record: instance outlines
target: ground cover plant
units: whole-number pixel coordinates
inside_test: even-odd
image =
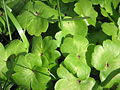
[[[120,0],[0,0],[0,90],[120,90],[120,28]]]

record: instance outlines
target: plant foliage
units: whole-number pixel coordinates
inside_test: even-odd
[[[0,90],[107,90],[119,90],[120,88],[120,41],[120,0],[1,0],[0,3]]]

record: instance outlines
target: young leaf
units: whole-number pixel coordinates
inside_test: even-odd
[[[114,23],[103,23],[102,26],[101,26],[104,33],[110,36],[113,35],[111,36],[117,35],[118,29],[115,25]]]

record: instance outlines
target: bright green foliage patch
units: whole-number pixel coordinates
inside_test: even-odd
[[[86,16],[91,17],[89,19],[85,20],[84,20],[87,25],[91,25],[89,24],[95,25],[96,23],[97,12],[96,12],[92,6],[92,3],[88,0],[79,0],[79,2],[75,4],[75,8],[74,9],[77,14],[83,17]]]
[[[120,0],[1,0],[0,3],[0,90],[119,90],[120,88],[120,26]]]
[[[120,59],[119,60],[120,56],[119,54],[120,52],[119,53],[120,46],[119,48],[120,44],[120,43],[113,41],[107,40],[103,42],[103,46],[96,46],[93,54],[92,55],[92,65],[98,70],[100,70],[100,75],[101,81],[104,81],[105,79],[112,71],[117,69],[120,68],[120,64],[118,63]],[[118,77],[120,76],[117,76],[113,78],[113,81],[112,79],[110,83],[107,87],[113,86],[110,84],[112,83],[113,85],[113,82],[119,82],[120,79]],[[102,64],[99,64],[100,63]]]
[[[43,40],[42,37],[35,37],[33,38],[32,47],[32,53],[36,54],[38,56],[42,59],[43,66],[50,68],[52,68],[55,64],[56,66],[56,62],[58,61],[56,61],[57,59],[60,55],[60,53],[56,50],[55,49],[57,48],[57,44],[55,40],[52,39],[52,37],[45,37]]]
[[[58,72],[58,75],[61,79],[57,82],[55,86],[55,90],[75,90],[73,89],[78,90],[91,90],[95,83],[95,80],[91,78],[88,78],[84,80],[79,79],[81,78],[75,78],[77,77],[73,76],[73,74],[68,71],[62,64],[58,69],[57,74]],[[81,73],[85,72],[83,70],[83,72],[80,70]],[[74,69],[76,67],[75,65]]]
[[[24,10],[21,15],[18,16],[18,19],[21,26],[26,30],[27,30],[30,35],[34,35],[39,36],[41,33],[46,31],[48,27],[48,20],[47,20],[48,18],[53,16],[53,18],[57,18],[58,15],[57,10],[55,10],[51,8],[43,3],[39,1],[35,1],[37,2],[32,3],[34,2],[28,2],[24,8]]]
[[[42,62],[40,58],[41,57],[36,56],[38,55],[30,54],[30,53],[24,56],[22,55],[18,57],[17,62],[15,68],[14,68],[16,73],[12,75],[12,77],[18,85],[21,85],[29,89],[31,88],[35,90],[45,90],[46,86],[46,85],[50,79],[49,72],[48,74],[47,68],[40,67],[42,66]]]

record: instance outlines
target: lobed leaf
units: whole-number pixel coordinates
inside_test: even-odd
[[[104,81],[107,76],[113,71],[116,69],[120,68],[120,64],[118,63],[120,59],[120,54],[119,56],[120,50],[120,43],[116,41],[107,40],[103,42],[103,46],[100,45],[96,46],[92,55],[92,65],[98,70],[100,70],[100,77],[101,81]],[[112,87],[112,86],[114,83],[119,81],[120,79],[119,80],[118,76],[114,77],[106,86],[108,88]]]
[[[15,72],[12,76],[12,77],[17,84],[22,86],[26,88],[27,89],[33,88],[31,89],[36,90],[45,90],[47,87],[47,83],[49,82],[50,78],[47,68],[40,67],[42,66],[42,62],[39,56],[36,55],[31,53],[29,53],[24,56],[23,55],[19,56],[19,59],[18,57],[17,62],[15,68],[14,67]]]
[[[88,0],[78,0],[80,1],[76,3],[75,6],[74,10],[78,15],[83,17],[87,16],[91,18],[87,19],[84,20],[87,25],[91,25],[90,24],[94,26],[95,26],[96,22],[96,18],[98,14],[97,13],[93,8],[92,6],[92,2]]]

